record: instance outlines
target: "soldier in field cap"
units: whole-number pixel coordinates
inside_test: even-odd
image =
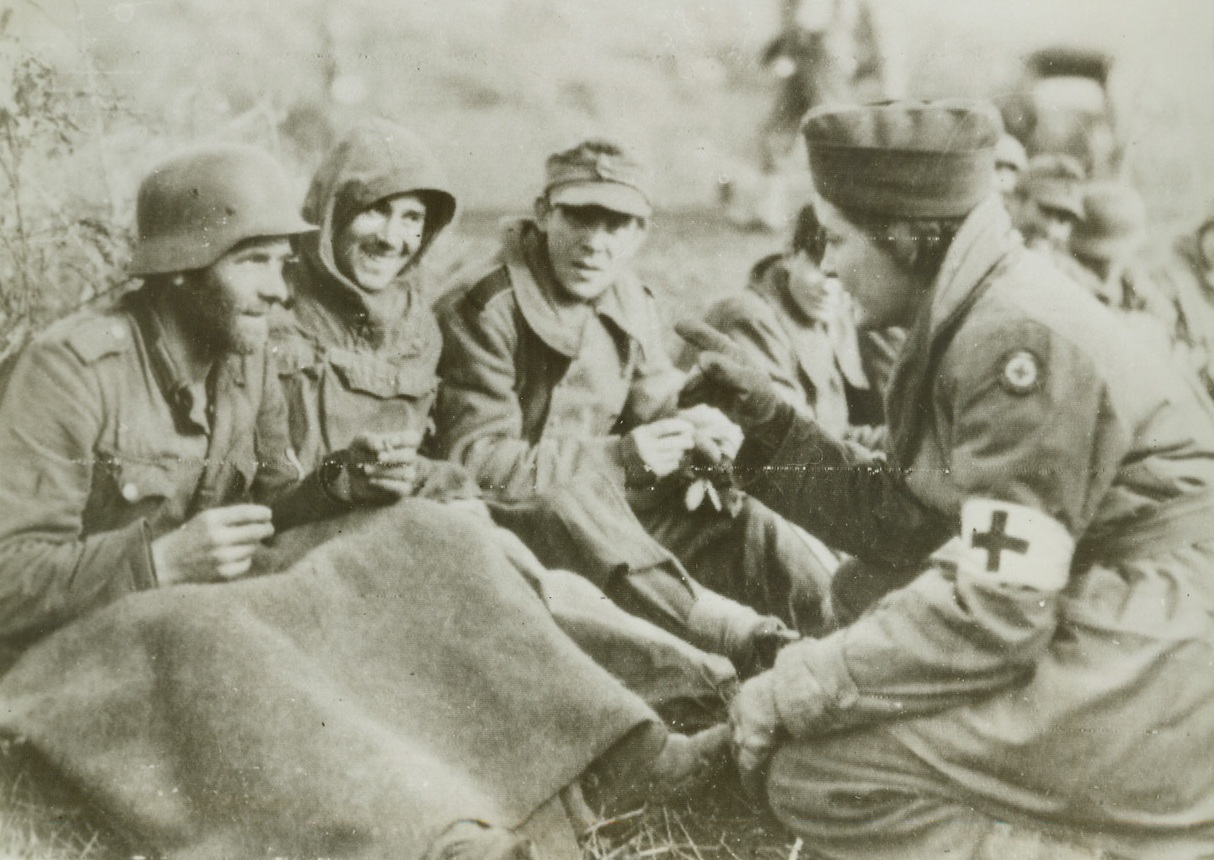
[[[860,559],[870,600],[854,622],[824,637],[782,649],[772,669],[745,682],[732,707],[735,752],[748,785],[822,857],[1005,857],[1029,848],[1050,856],[1197,857],[1214,853],[1214,775],[1206,763],[1214,736],[1214,590],[1214,427],[1209,408],[1169,361],[1136,338],[1116,314],[1025,248],[993,190],[996,118],[986,105],[949,100],[811,111],[803,125],[825,233],[824,271],[839,278],[859,307],[860,326],[911,328],[887,398],[890,441],[880,457],[839,441],[786,405],[766,373],[716,332],[697,323],[679,326],[683,336],[703,347],[695,391],[735,419],[748,433],[736,464],[753,494],[812,533]],[[836,593],[859,593],[841,572]]]
[[[1084,172],[1079,162],[1069,156],[1057,154],[1042,154],[1034,157],[1023,170],[1008,201],[1008,206],[1014,225],[1021,233],[1029,247],[1065,255],[1070,235],[1076,223],[1084,217],[1083,192]]]
[[[827,571],[791,526],[745,495],[706,489],[688,469],[689,464],[727,466],[741,441],[741,432],[719,410],[705,405],[682,410],[676,401],[684,379],[667,354],[653,296],[631,269],[647,234],[652,207],[647,170],[630,150],[616,141],[594,138],[549,156],[534,218],[509,225],[499,254],[440,301],[439,316],[444,335],[436,436],[440,452],[470,468],[493,503],[499,521],[516,530],[548,566],[571,569],[588,576],[617,601],[708,650],[729,656],[743,672],[783,638],[823,630]],[[536,510],[548,511],[554,520],[546,527],[537,527]]]

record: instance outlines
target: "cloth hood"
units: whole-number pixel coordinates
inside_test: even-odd
[[[404,193],[415,193],[422,197],[428,207],[425,228],[418,250],[401,274],[402,279],[413,271],[433,240],[454,219],[456,200],[437,161],[424,143],[407,129],[382,119],[372,119],[359,124],[342,139],[316,171],[302,209],[303,218],[319,226],[318,232],[301,239],[301,250],[311,265],[341,287],[366,301],[370,298],[337,269],[333,249],[334,237],[358,212],[386,197]]]

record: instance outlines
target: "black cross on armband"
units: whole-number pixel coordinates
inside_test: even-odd
[[[1005,530],[1007,525],[1008,515],[1006,511],[994,511],[992,515],[990,531],[983,533],[974,532],[972,536],[972,547],[984,550],[988,553],[986,572],[996,572],[1000,569],[1001,553],[1005,551],[1027,554],[1029,541],[1008,535]]]

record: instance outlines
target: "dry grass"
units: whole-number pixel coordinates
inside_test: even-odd
[[[122,850],[119,841],[99,826],[79,797],[68,788],[44,777],[45,769],[28,756],[20,744],[9,741],[0,745],[0,860],[116,860],[130,855]]]
[[[695,800],[675,805],[641,809],[600,823],[588,833],[583,844],[583,860],[643,860],[647,858],[669,858],[673,860],[789,860],[794,857],[809,860],[801,844],[777,823],[755,810],[742,796],[736,785],[729,784]]]

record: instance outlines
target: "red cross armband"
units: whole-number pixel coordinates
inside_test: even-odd
[[[959,571],[963,570],[973,578],[990,578],[1005,584],[1049,592],[1058,592],[1066,585],[1076,542],[1060,522],[1040,510],[1011,503],[986,499],[969,499],[963,505],[961,515],[961,550],[957,562]]]

